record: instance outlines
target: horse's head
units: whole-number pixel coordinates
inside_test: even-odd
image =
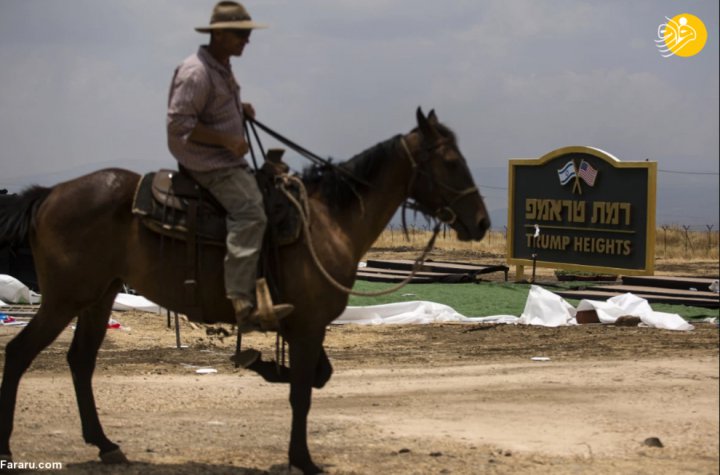
[[[414,131],[419,136],[418,147],[414,153],[407,150],[409,157],[413,163],[414,172],[410,187],[410,197],[415,200],[420,210],[450,225],[456,232],[460,240],[481,240],[491,225],[483,200],[476,187],[464,157],[458,148],[454,134],[446,127],[440,123],[432,110],[427,117],[418,107],[417,114],[418,127]]]

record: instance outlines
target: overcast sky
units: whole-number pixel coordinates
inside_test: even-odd
[[[591,145],[628,161],[655,160],[661,170],[701,174],[658,173],[658,225],[668,223],[704,225],[718,223],[718,1],[626,0],[382,0],[254,0],[244,2],[254,19],[272,26],[254,33],[242,58],[233,59],[233,69],[242,87],[243,100],[254,104],[259,119],[321,155],[341,160],[414,126],[414,108],[435,109],[440,119],[456,131],[462,149],[491,210],[500,215],[507,205],[507,160],[513,158],[533,158],[567,145]],[[0,187],[14,192],[32,183],[52,184],[106,166],[119,166],[142,172],[176,165],[166,148],[165,115],[168,86],[175,66],[208,38],[192,29],[208,23],[215,0],[0,0]],[[663,58],[655,47],[658,24],[686,11],[699,17],[708,29],[708,42],[697,56]]]

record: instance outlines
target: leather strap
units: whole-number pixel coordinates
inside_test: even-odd
[[[188,203],[187,216],[187,225],[188,229],[186,245],[186,278],[184,282],[185,290],[185,296],[188,307],[200,313],[200,305],[198,304],[197,287],[197,230],[198,204],[195,200]]]

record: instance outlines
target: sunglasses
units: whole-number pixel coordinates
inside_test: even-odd
[[[249,38],[251,34],[252,30],[230,29],[232,30],[226,30],[236,37],[242,39],[249,39]]]

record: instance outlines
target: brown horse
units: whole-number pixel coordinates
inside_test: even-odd
[[[146,229],[130,210],[139,175],[119,169],[106,169],[48,188],[33,187],[16,197],[0,201],[0,242],[30,240],[43,300],[36,317],[7,345],[0,399],[0,455],[10,459],[9,445],[20,378],[34,359],[77,316],[77,325],[67,358],[72,373],[85,441],[98,447],[101,460],[112,463],[128,461],[118,446],[106,437],[98,417],[91,382],[98,350],[103,340],[112,304],[124,281],[141,294],[167,308],[187,314],[184,298],[185,246],[164,246],[161,256],[160,237]],[[353,185],[346,174],[329,168],[304,175],[309,199],[311,238],[323,267],[342,285],[352,287],[358,263],[404,201],[411,197],[423,211],[448,223],[462,240],[481,240],[489,226],[486,210],[452,132],[440,123],[433,111],[427,117],[418,108],[416,129],[383,142],[340,165],[371,186]],[[331,378],[332,368],[323,347],[326,328],[346,307],[348,296],[330,284],[319,271],[303,241],[280,248],[276,279],[283,301],[294,304],[295,312],[284,320],[281,332],[289,344],[290,369],[278,375],[272,362],[258,361],[250,368],[269,381],[290,383],[292,423],[289,447],[289,463],[307,473],[322,472],[312,461],[307,444],[307,420],[313,387],[320,388]],[[232,307],[223,291],[223,249],[208,247],[203,249],[198,292],[206,322],[235,323]]]

